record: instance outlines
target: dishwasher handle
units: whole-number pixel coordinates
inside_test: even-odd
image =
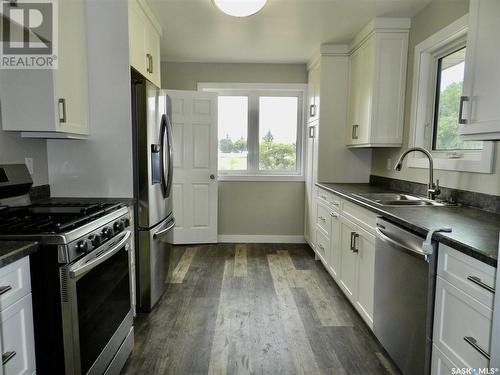
[[[429,254],[412,247],[406,245],[390,237],[385,233],[377,226],[376,231],[377,240],[378,239],[396,249],[404,252],[408,254],[424,260],[428,262],[429,260]]]

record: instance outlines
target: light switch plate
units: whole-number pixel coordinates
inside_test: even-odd
[[[389,172],[392,168],[392,161],[389,157],[387,160],[386,168]]]

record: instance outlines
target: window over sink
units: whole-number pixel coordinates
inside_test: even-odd
[[[306,89],[306,85],[284,84],[217,84],[199,83],[198,90],[218,92],[218,167],[220,180],[303,180],[302,164],[303,110],[303,98]]]
[[[410,125],[411,125],[409,147],[422,147],[432,151],[435,169],[469,172],[492,173],[494,146],[492,142],[472,141],[465,141],[459,133],[461,113],[460,109],[463,103],[462,90],[465,72],[467,68],[466,61],[467,48],[466,44],[468,25],[466,15],[436,33],[417,45],[415,51],[413,87]],[[412,155],[408,160],[409,167],[427,168],[428,164],[427,160],[418,155]]]

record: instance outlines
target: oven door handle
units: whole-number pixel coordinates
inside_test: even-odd
[[[131,235],[131,231],[126,231],[121,235],[122,237],[116,245],[105,251],[101,250],[101,254],[95,258],[85,263],[80,266],[69,270],[69,276],[73,279],[78,278],[92,269],[105,261],[111,257],[119,251],[124,245],[126,246],[126,250],[128,250],[129,244],[126,245],[125,244],[130,240]]]

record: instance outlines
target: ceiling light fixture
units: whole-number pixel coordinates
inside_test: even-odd
[[[257,13],[265,6],[267,0],[213,0],[214,4],[223,12],[228,15],[236,17],[247,17]]]

